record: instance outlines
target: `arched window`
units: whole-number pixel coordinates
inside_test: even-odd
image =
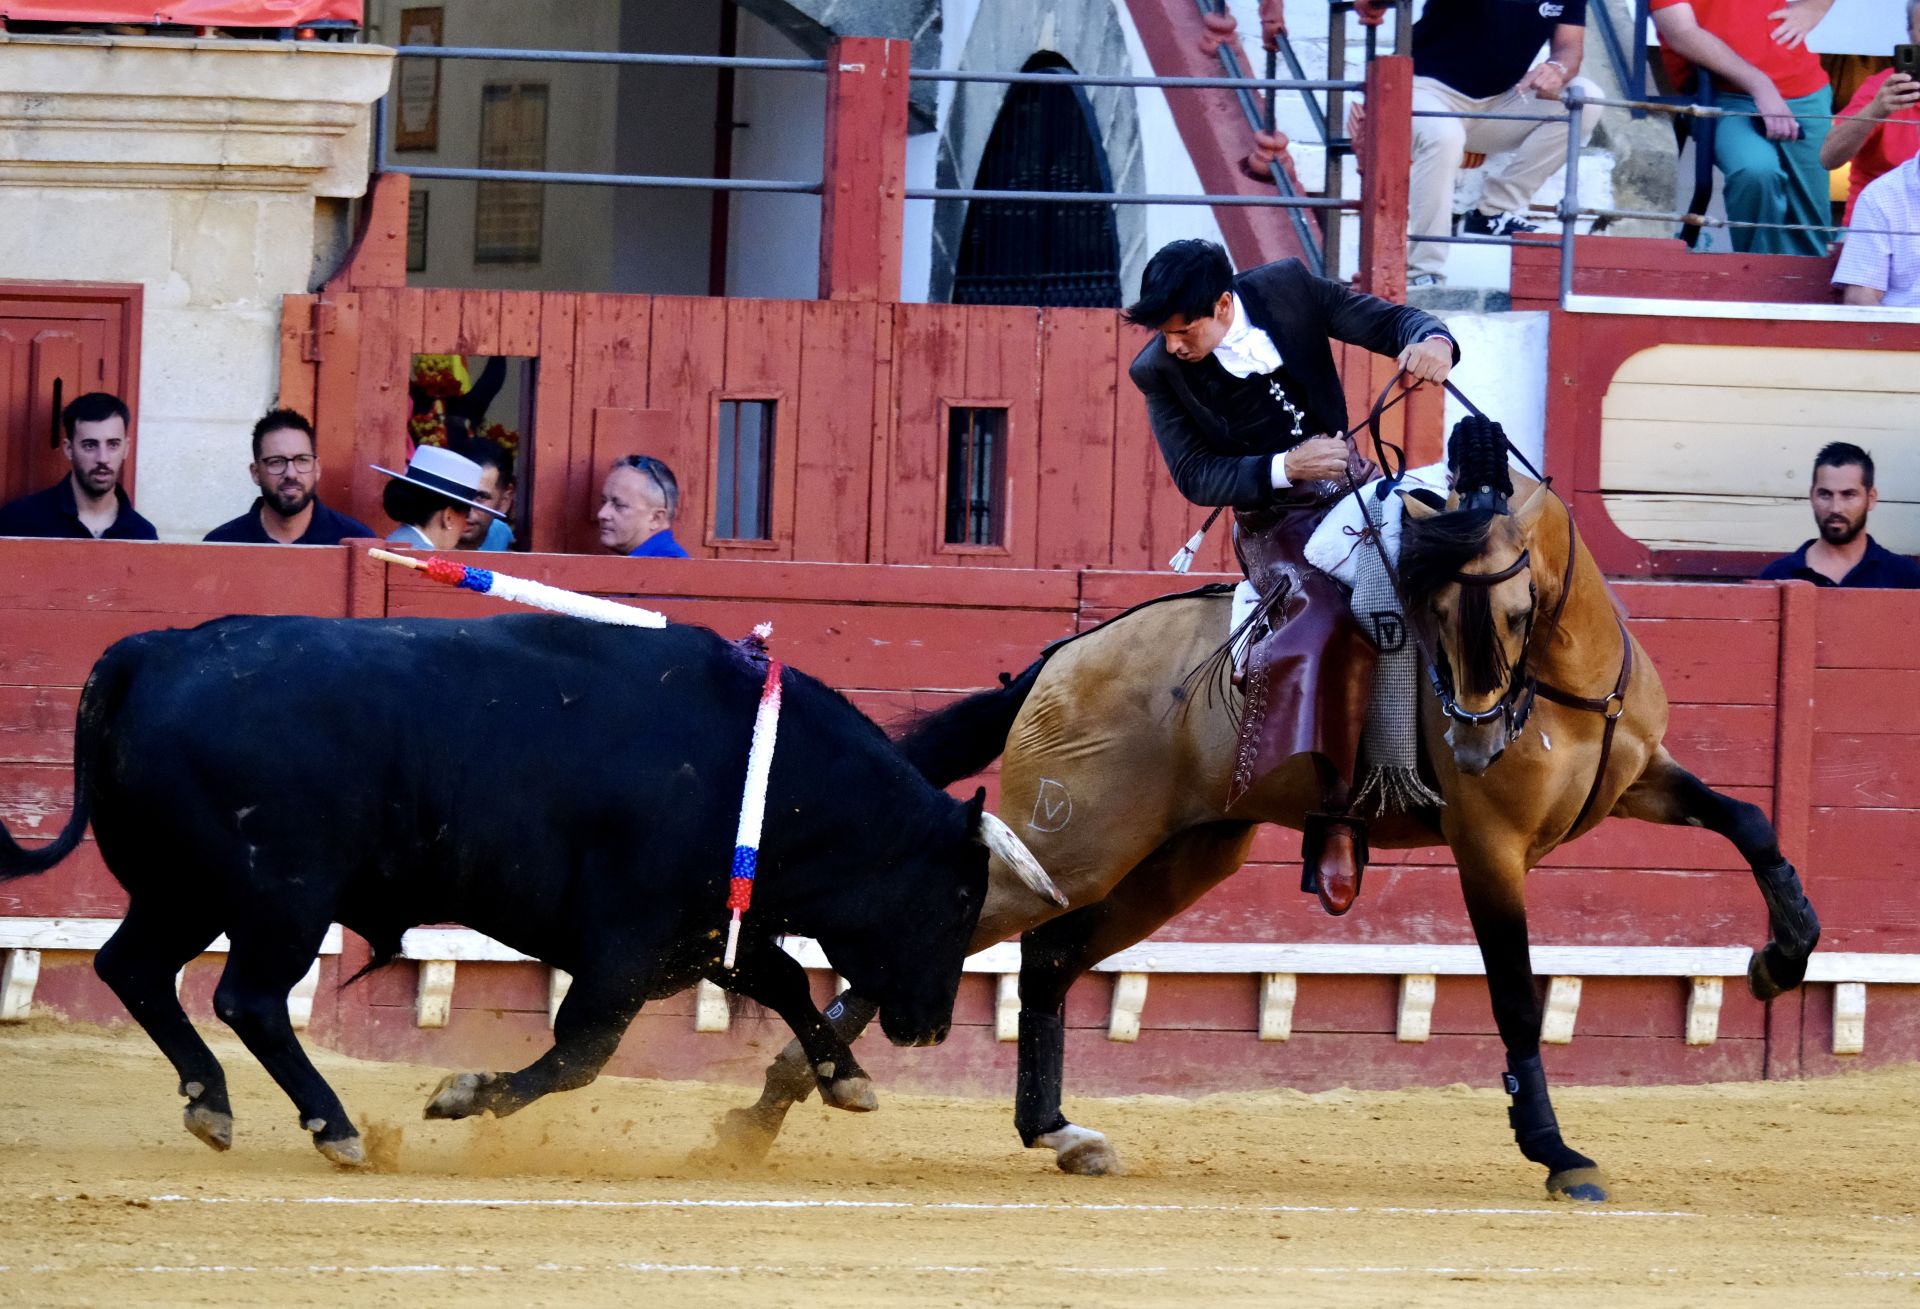
[[[1119,252],[1112,204],[977,200],[970,202],[960,243],[952,300],[957,303],[1055,306],[1116,307],[1120,305]],[[1107,192],[1113,190],[1110,170],[1089,100],[1079,85],[1011,85],[997,118],[973,183],[974,189]],[[1028,61],[1025,71],[1072,72],[1058,56],[1041,54]]]

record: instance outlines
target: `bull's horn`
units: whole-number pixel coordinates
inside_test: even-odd
[[[977,839],[1012,869],[1016,875],[1029,889],[1063,907],[1068,907],[1068,899],[1060,892],[1037,859],[1009,826],[991,812],[983,811],[980,816]]]

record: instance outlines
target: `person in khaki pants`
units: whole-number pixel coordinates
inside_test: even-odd
[[[1409,236],[1445,236],[1452,232],[1452,198],[1463,152],[1488,156],[1489,163],[1480,204],[1465,215],[1461,235],[1505,237],[1537,230],[1523,215],[1534,194],[1566,158],[1565,112],[1559,99],[1566,86],[1578,85],[1589,98],[1603,94],[1596,84],[1576,77],[1583,56],[1586,0],[1429,0],[1412,31],[1414,112],[1524,115],[1542,122],[1415,116],[1409,202]],[[1448,245],[1432,241],[1409,241],[1408,285],[1442,284]],[[1590,138],[1601,110],[1584,108],[1579,127],[1582,146]],[[1388,4],[1362,0],[1362,22],[1370,9],[1384,12]],[[1534,63],[1543,46],[1549,47],[1546,60]]]

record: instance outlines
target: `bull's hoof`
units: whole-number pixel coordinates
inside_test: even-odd
[[[1566,1169],[1549,1175],[1545,1186],[1550,1198],[1585,1203],[1605,1203],[1611,1198],[1603,1170],[1595,1166]]]
[[[878,1108],[878,1100],[870,1079],[864,1076],[852,1076],[824,1083],[820,1088],[823,1102],[831,1107],[856,1112],[870,1112]]]
[[[233,1119],[230,1114],[211,1109],[204,1105],[190,1102],[184,1110],[184,1127],[193,1135],[215,1150],[223,1152],[231,1149],[233,1136]]]
[[[428,1119],[459,1120],[486,1110],[489,1106],[485,1102],[484,1089],[497,1080],[497,1074],[465,1072],[448,1075],[439,1083],[424,1110],[423,1116]]]
[[[331,1140],[321,1139],[317,1134],[314,1141],[316,1149],[330,1162],[343,1168],[364,1168],[369,1161],[360,1135],[354,1134]]]

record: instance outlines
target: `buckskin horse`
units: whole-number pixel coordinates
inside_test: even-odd
[[[1819,935],[1818,920],[1761,809],[1714,791],[1677,764],[1662,745],[1669,707],[1658,673],[1622,620],[1598,566],[1579,539],[1569,506],[1544,483],[1507,472],[1505,437],[1492,427],[1493,448],[1462,448],[1461,459],[1482,469],[1442,505],[1408,495],[1399,575],[1410,626],[1419,635],[1433,686],[1421,696],[1421,750],[1446,801],[1442,809],[1375,820],[1372,844],[1396,848],[1451,846],[1506,1056],[1510,1122],[1521,1154],[1546,1168],[1550,1196],[1605,1201],[1608,1183],[1598,1165],[1563,1142],[1539,1056],[1543,1006],[1530,963],[1524,875],[1552,851],[1612,816],[1710,829],[1733,843],[1750,866],[1769,911],[1771,940],[1750,959],[1748,986],[1763,1001],[1799,985]],[[1004,744],[1001,804],[1072,907],[1035,914],[1035,899],[996,866],[973,948],[1022,935],[1016,1126],[1026,1146],[1052,1148],[1063,1172],[1103,1175],[1119,1165],[1103,1134],[1069,1122],[1061,1111],[1064,1000],[1070,985],[1098,961],[1143,939],[1241,866],[1259,822],[1298,828],[1319,797],[1308,761],[1299,758],[1227,808],[1237,722],[1227,697],[1196,688],[1190,674],[1221,646],[1229,600],[1220,589],[1152,602],[1052,648],[1019,677],[922,720],[898,743],[930,779],[945,786],[987,765]],[[749,1155],[769,1148],[788,1106],[813,1088],[805,1057],[793,1046],[771,1066],[758,1104],[731,1112],[719,1127],[722,1146]],[[848,992],[826,1014],[841,1032],[858,1032],[875,1009]]]

